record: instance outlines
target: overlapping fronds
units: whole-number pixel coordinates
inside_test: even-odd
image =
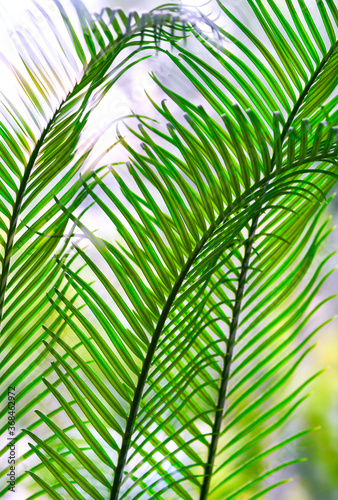
[[[319,324],[302,334],[306,323],[326,301],[311,309],[312,301],[330,272],[324,271],[331,256],[318,263],[318,251],[330,232],[322,216],[326,197],[338,177],[336,87],[338,10],[331,0],[318,2],[318,18],[312,17],[305,1],[285,2],[285,16],[274,1],[247,0],[263,31],[254,34],[236,18],[222,1],[218,3],[229,20],[243,32],[249,44],[222,30],[222,34],[230,39],[240,54],[225,49],[217,42],[191,30],[207,51],[204,59],[171,40],[181,53],[165,52],[198,91],[200,106],[158,83],[171,102],[152,103],[167,129],[139,117],[139,130],[129,129],[143,144],[140,152],[122,135],[118,138],[130,155],[127,167],[110,168],[116,182],[112,188],[96,174],[82,180],[83,191],[112,223],[119,234],[115,242],[95,237],[59,196],[56,207],[80,229],[97,251],[97,261],[77,244],[76,253],[97,282],[91,286],[81,271],[75,273],[73,264],[57,259],[73,295],[57,284],[52,303],[55,313],[72,334],[72,343],[52,325],[45,325],[44,346],[54,360],[43,381],[57,408],[47,414],[38,410],[36,420],[26,431],[31,447],[24,459],[36,454],[40,462],[29,470],[37,485],[31,500],[46,492],[51,498],[102,499],[237,499],[244,493],[252,500],[261,497],[286,480],[279,472],[302,459],[280,460],[279,450],[309,430],[278,439],[279,430],[306,396],[306,388],[318,373],[291,387],[290,380],[313,346],[313,336],[323,325]],[[71,299],[74,295],[80,299],[82,308]],[[177,118],[177,107],[184,117]],[[264,32],[272,47],[263,39]]]
[[[131,156],[129,171],[138,189],[131,189],[117,171],[113,171],[121,191],[120,197],[98,178],[99,195],[84,181],[84,187],[117,228],[120,236],[118,246],[94,237],[73,215],[69,215],[91,240],[112,275],[106,273],[78,247],[79,254],[101,284],[101,292],[90,286],[67,265],[66,273],[71,284],[86,306],[81,312],[72,306],[63,291],[56,294],[77,321],[68,318],[59,305],[55,306],[86,350],[86,363],[49,328],[49,334],[60,349],[49,348],[56,359],[55,370],[72,397],[68,402],[61,391],[45,381],[75,427],[79,416],[71,411],[71,404],[77,404],[88,421],[88,428],[95,428],[104,444],[108,457],[94,447],[88,430],[78,427],[82,437],[95,454],[94,463],[100,462],[109,482],[114,475],[110,498],[163,498],[171,495],[189,499],[206,490],[202,479],[212,476],[207,464],[214,464],[218,439],[222,443],[212,484],[215,495],[251,464],[246,463],[248,450],[278,429],[303,398],[302,391],[313,377],[272,405],[274,394],[280,394],[300,362],[311,349],[312,332],[300,342],[298,336],[306,321],[312,299],[325,279],[317,280],[326,261],[312,269],[317,250],[327,235],[325,224],[316,233],[319,199],[334,184],[337,174],[335,166],[322,165],[318,170],[306,168],[296,155],[284,154],[281,169],[266,173],[257,157],[257,171],[243,170],[233,151],[246,150],[252,145],[229,135],[199,107],[199,121],[191,115],[185,117],[195,132],[175,121],[164,103],[161,111],[170,122],[167,135],[144,122],[137,134],[142,140],[144,154],[124,143]],[[108,498],[109,488],[92,470],[92,464],[81,462],[82,477],[76,479],[59,456],[34,434],[29,434],[56,465],[48,468],[55,478],[59,466],[70,475],[69,484],[54,483],[53,488],[65,487],[70,492],[73,478],[83,495],[94,482],[101,498]],[[267,451],[251,458],[252,466],[283,445],[275,444]],[[80,459],[67,444],[64,437],[62,451]],[[324,142],[320,149],[328,149],[330,155],[337,145]],[[304,288],[298,288],[310,268],[310,278]],[[241,488],[236,492],[230,489],[227,493],[231,499],[242,492]],[[177,156],[160,139],[175,145]],[[52,430],[53,421],[43,417],[44,422]],[[87,307],[96,321],[88,321]],[[310,150],[307,159],[318,160]],[[250,119],[242,113],[243,125]],[[306,225],[316,212],[316,220]],[[102,379],[109,391],[103,392]],[[224,415],[225,397],[229,403]],[[225,467],[231,470],[224,479]],[[257,478],[247,488],[254,488]],[[259,125],[259,118],[250,116]]]

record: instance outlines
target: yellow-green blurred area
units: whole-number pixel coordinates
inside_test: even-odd
[[[308,388],[309,396],[286,423],[280,429],[280,440],[306,429],[314,430],[301,438],[288,444],[282,451],[277,460],[286,461],[306,456],[306,461],[291,466],[274,477],[274,482],[292,476],[292,481],[268,493],[263,497],[267,500],[338,500],[338,337],[337,333],[338,325],[336,320],[329,323],[315,337],[316,348],[312,350],[295,374],[296,379],[290,382],[290,386],[295,386],[319,370],[326,369]],[[107,117],[103,110],[114,111],[116,117],[132,110],[140,114],[149,114],[151,108],[142,87],[151,85],[152,97],[157,103],[163,97],[147,74],[150,70],[155,72],[159,79],[163,78],[165,85],[174,87],[189,95],[191,100],[198,103],[200,98],[195,89],[190,88],[182,75],[166,61],[159,58],[154,61],[145,63],[135,69],[117,88],[112,90],[96,117],[93,129],[100,129],[107,121]],[[6,0],[0,0],[1,30],[2,52],[10,54],[12,50],[4,30],[10,30],[15,26],[28,27],[24,9],[31,7],[27,0],[16,0],[12,4]],[[94,11],[106,7],[114,8],[120,7],[126,11],[131,10],[146,11],[161,3],[154,0],[83,0],[89,10]],[[235,489],[258,476],[270,462],[268,458],[219,488],[210,495],[210,500],[224,500],[227,496],[228,487]],[[112,226],[106,224],[104,218],[98,218],[98,212],[88,210],[84,220],[86,226],[113,242],[116,235]],[[312,328],[311,321],[307,327],[309,331],[336,314],[338,300],[335,298],[321,309]],[[320,291],[320,295],[314,301],[313,307],[326,297],[338,293],[338,273],[334,272]],[[241,15],[243,20],[253,29],[246,0],[229,0],[229,4]],[[338,247],[338,234],[335,230],[317,258],[317,263]],[[328,207],[326,215],[332,214],[332,224],[338,222],[338,201],[334,200]],[[204,13],[216,20],[218,13],[217,8],[211,3],[202,7]],[[248,451],[247,460],[261,451],[256,445]],[[248,500],[256,490],[252,489],[237,499]],[[0,85],[0,89],[5,93],[11,91],[4,80]],[[112,143],[115,137],[113,128],[106,141]],[[198,6],[201,2],[190,0],[186,4]],[[338,256],[331,260],[331,266],[338,264]],[[74,344],[70,338],[72,333],[65,331],[64,335],[70,339],[69,343]],[[263,482],[263,486],[267,487],[272,483],[270,477],[267,483]],[[231,468],[226,468],[220,475],[231,472]],[[227,444],[221,440],[220,447]],[[271,457],[273,466],[277,465]],[[225,22],[221,17],[220,24]]]

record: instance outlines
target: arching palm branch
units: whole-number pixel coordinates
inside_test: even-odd
[[[48,296],[55,286],[67,289],[59,263],[55,260],[55,256],[63,262],[67,258],[72,230],[67,234],[66,229],[69,218],[55,203],[54,197],[59,196],[61,203],[72,211],[79,207],[85,196],[79,176],[80,171],[90,183],[90,170],[103,161],[104,154],[91,153],[99,134],[86,140],[83,135],[91,112],[125,71],[150,54],[143,55],[144,50],[158,45],[166,28],[170,31],[184,28],[185,21],[180,19],[176,10],[170,14],[168,9],[139,16],[136,12],[126,15],[120,10],[103,9],[100,14],[91,15],[81,2],[76,2],[76,12],[81,31],[73,27],[74,20],[70,18],[60,2],[55,1],[69,36],[65,39],[54,21],[41,5],[36,6],[49,28],[49,33],[41,32],[42,42],[25,38],[25,33],[18,31],[13,38],[18,46],[23,68],[21,72],[2,55],[2,60],[12,71],[20,86],[18,98],[19,104],[11,102],[5,95],[1,103],[0,144],[1,151],[0,208],[1,267],[0,286],[1,364],[2,437],[6,436],[8,425],[6,400],[8,387],[16,387],[17,425],[21,426],[32,410],[48,393],[41,385],[41,376],[51,372],[46,356],[48,352],[41,341],[48,338],[41,325],[48,325],[61,334],[65,326],[60,317],[54,314]],[[32,25],[38,27],[41,19],[31,14]],[[8,452],[7,441],[1,448],[2,457]],[[7,467],[5,463],[1,476],[6,477]],[[24,433],[19,432],[15,439],[20,440]],[[55,57],[55,46],[59,48]]]

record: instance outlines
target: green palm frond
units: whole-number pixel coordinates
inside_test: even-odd
[[[0,304],[2,368],[1,375],[1,401],[5,402],[8,385],[16,386],[20,409],[17,418],[23,418],[49,392],[41,389],[38,397],[32,401],[24,400],[30,392],[40,384],[42,371],[47,376],[51,368],[42,365],[48,351],[41,341],[49,337],[42,328],[43,323],[63,331],[62,321],[54,313],[47,296],[55,286],[66,286],[59,265],[54,258],[55,254],[63,261],[67,258],[70,236],[65,233],[69,218],[54,202],[55,195],[73,213],[86,196],[79,178],[79,173],[89,180],[88,166],[99,169],[103,156],[91,152],[99,135],[94,135],[87,141],[83,135],[91,112],[123,73],[144,57],[137,55],[162,40],[162,33],[166,29],[181,29],[185,22],[179,19],[177,12],[162,11],[139,16],[135,13],[127,17],[121,10],[106,9],[99,15],[91,15],[81,3],[76,2],[76,11],[81,28],[80,33],[76,30],[61,2],[55,1],[70,36],[65,41],[55,23],[41,5],[35,4],[49,26],[49,42],[42,45],[31,39],[27,42],[24,33],[17,32],[13,38],[17,43],[23,67],[20,71],[2,55],[2,61],[12,70],[19,86],[18,100],[22,99],[23,107],[11,102],[4,96],[1,103],[0,143],[1,155],[0,205],[1,217],[0,227],[1,257]],[[55,59],[52,48],[54,43],[60,47],[59,59]],[[128,56],[124,59],[118,59],[125,49]],[[6,417],[6,408],[3,404],[1,417]],[[6,422],[1,429],[1,436],[6,432]],[[37,18],[31,15],[33,23],[39,26]],[[37,366],[41,363],[41,372],[36,374]],[[5,445],[1,451],[2,456],[8,449]]]
[[[313,18],[304,0],[284,1],[283,10],[272,1],[250,0],[246,1],[260,27],[255,34],[219,0],[218,4],[229,22],[244,35],[245,42],[219,27],[219,33],[234,44],[234,52],[224,48],[222,40],[208,37],[194,26],[184,28],[200,42],[202,55],[182,45],[165,30],[159,35],[179,51],[178,55],[158,45],[198,92],[198,103],[156,81],[169,100],[160,104],[150,99],[165,128],[137,115],[139,128],[126,127],[132,137],[141,141],[141,150],[118,131],[118,139],[130,157],[126,168],[112,164],[105,178],[94,172],[78,181],[78,202],[86,195],[117,230],[118,238],[113,242],[95,236],[74,213],[74,202],[61,194],[61,188],[48,195],[55,213],[81,230],[95,252],[96,257],[74,242],[75,258],[69,261],[61,252],[52,268],[59,278],[47,292],[56,323],[45,323],[39,341],[54,360],[42,375],[45,387],[34,403],[46,397],[55,404],[51,412],[40,411],[25,431],[32,448],[21,457],[22,462],[35,456],[36,464],[19,476],[18,483],[30,476],[37,482],[31,499],[46,493],[52,498],[139,499],[213,499],[260,498],[284,482],[283,469],[303,459],[280,460],[279,450],[307,433],[307,429],[279,438],[282,427],[306,397],[306,389],[319,372],[294,385],[290,383],[305,357],[312,351],[314,335],[328,322],[303,330],[327,299],[312,308],[313,300],[331,272],[326,270],[332,254],[318,263],[317,255],[331,231],[323,217],[326,199],[338,176],[337,105],[336,87],[338,10],[332,0],[317,1],[318,17]],[[84,68],[77,103],[84,117],[116,79],[111,68],[120,47],[128,46],[128,36],[101,57],[104,16],[108,15],[116,33],[121,36],[108,8],[94,21],[82,7],[78,10],[84,41],[80,41],[59,4],[78,59]],[[119,15],[126,34],[133,22],[142,27],[148,18]],[[45,231],[44,224],[33,223],[32,230]],[[22,412],[26,413],[33,407],[30,401]],[[135,54],[148,45],[140,45]]]

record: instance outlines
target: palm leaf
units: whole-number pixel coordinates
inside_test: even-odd
[[[23,103],[21,108],[4,97],[1,104],[0,142],[1,154],[0,208],[1,214],[1,257],[0,304],[2,368],[2,401],[4,401],[8,385],[15,386],[17,402],[21,402],[27,394],[40,384],[42,372],[50,373],[50,368],[42,365],[48,351],[41,342],[49,337],[42,328],[43,324],[59,326],[47,296],[55,285],[64,287],[63,275],[54,255],[63,261],[67,254],[70,236],[65,233],[69,218],[55,203],[54,196],[59,195],[60,201],[73,212],[86,197],[78,173],[89,166],[94,169],[105,154],[96,155],[91,152],[98,137],[94,136],[88,141],[83,136],[91,111],[126,70],[139,60],[138,54],[161,40],[163,29],[173,29],[179,20],[178,14],[167,11],[140,17],[135,13],[128,17],[121,11],[104,10],[100,15],[92,15],[77,1],[77,12],[81,30],[77,33],[63,5],[55,1],[70,37],[65,41],[53,21],[41,5],[36,5],[50,27],[48,44],[42,45],[25,39],[25,35],[19,31],[14,37],[21,57],[23,70],[19,70],[2,55],[3,60],[14,74],[20,89],[19,96]],[[41,394],[33,401],[25,402],[17,416],[22,419],[48,392],[41,390]],[[60,46],[59,59],[54,59],[51,39]],[[115,62],[123,50],[132,48],[126,60]],[[37,378],[33,374],[40,362],[42,370]],[[32,22],[38,26],[38,19],[31,14]],[[89,180],[88,170],[82,175]],[[6,431],[5,424],[1,430],[2,436]],[[141,47],[139,37],[145,37]],[[6,453],[6,445],[0,452]],[[42,66],[41,57],[47,65]]]
[[[335,165],[303,168],[324,157],[312,155],[312,147],[301,161],[290,147],[281,152],[282,166],[256,180],[257,170],[244,172],[244,155],[253,142],[239,141],[235,127],[249,126],[249,119],[236,107],[239,121],[219,134],[221,127],[200,108],[186,120],[194,125],[195,135],[176,120],[164,104],[161,112],[170,123],[167,135],[144,122],[136,134],[143,139],[143,153],[139,153],[120,137],[130,154],[129,171],[138,190],[131,189],[116,170],[112,171],[122,192],[120,197],[97,177],[98,186],[107,197],[107,201],[84,181],[84,187],[118,229],[121,238],[119,246],[97,238],[72,214],[68,215],[91,241],[112,273],[111,278],[79,247],[77,252],[103,286],[100,294],[66,266],[67,277],[87,307],[81,311],[72,306],[64,293],[58,293],[59,298],[79,322],[80,327],[55,306],[86,349],[88,358],[100,373],[114,397],[130,407],[119,453],[111,446],[110,453],[116,466],[111,466],[114,477],[110,498],[157,498],[171,493],[182,498],[193,498],[200,487],[202,496],[211,487],[210,495],[245,470],[268,455],[259,453],[248,461],[247,454],[251,447],[273,434],[302,401],[302,391],[314,377],[307,380],[289,394],[286,388],[291,376],[311,349],[312,332],[298,345],[296,340],[307,319],[306,314],[315,295],[327,276],[317,282],[325,261],[310,272],[317,251],[327,236],[326,223],[316,231],[322,193],[327,193],[337,177]],[[66,374],[59,376],[72,394],[77,390],[87,391],[87,403],[93,405],[100,397],[104,406],[113,406],[96,386],[90,395],[86,367],[66,344],[51,332],[52,339],[73,359],[73,366],[63,364]],[[247,488],[254,495],[257,483],[290,463],[286,463],[263,474],[244,487],[226,490],[226,498],[237,497]],[[211,479],[218,441],[233,433],[224,449],[219,449],[212,485],[202,477]],[[175,146],[177,156],[162,144],[160,138]],[[224,480],[224,468],[234,461],[236,465]],[[214,169],[216,152],[231,163],[218,160],[218,170]],[[84,311],[89,308],[96,322],[89,322]],[[270,404],[275,394],[284,394],[276,404]],[[82,370],[83,379],[75,377],[74,368]],[[244,330],[238,336],[239,312]],[[308,142],[313,142],[313,134],[304,129]],[[334,150],[325,141],[319,149]],[[228,189],[222,190],[222,177],[227,180]],[[111,431],[116,427],[120,418],[117,413]],[[123,313],[123,324],[116,314],[117,309]],[[97,485],[106,498],[109,491]],[[307,286],[301,284],[310,271]],[[231,175],[236,177],[238,184],[231,183]],[[267,454],[280,449],[273,445]],[[254,122],[260,126],[259,117],[255,114]],[[296,288],[300,296],[292,298]],[[112,284],[116,279],[121,290]],[[52,391],[61,399],[61,392]],[[315,213],[317,218],[308,226]],[[229,404],[225,413],[225,398]],[[104,416],[96,413],[98,421]]]
[[[199,474],[193,474],[193,467],[203,466],[202,453],[197,454],[194,444],[199,441],[208,449],[207,435],[217,435],[210,418],[215,410],[213,399],[217,393],[213,373],[220,375],[218,360],[223,352],[218,348],[227,340],[215,320],[229,324],[228,315],[222,312],[221,303],[233,307],[233,292],[227,283],[230,269],[234,275],[233,285],[242,277],[230,259],[243,244],[242,238],[234,252],[232,248],[234,230],[227,223],[222,230],[222,241],[229,242],[216,247],[218,260],[221,255],[222,265],[217,265],[216,256],[212,261],[212,273],[195,258],[197,271],[192,268],[185,278],[172,303],[162,330],[156,342],[148,340],[148,353],[153,342],[152,362],[144,382],[142,398],[128,446],[128,473],[123,481],[125,488],[120,498],[138,497],[145,494],[152,498],[151,489],[158,492],[156,482],[147,483],[150,473],[155,472],[161,476],[166,491],[171,490],[182,498],[190,496],[187,485],[184,492],[176,478],[195,483]],[[237,406],[246,408],[234,416],[223,432],[228,432],[251,412],[258,411],[260,403],[264,409],[270,397],[286,383],[306,353],[312,334],[290,352],[289,346],[293,345],[299,331],[304,325],[299,323],[317,290],[316,285],[319,269],[301,294],[276,318],[276,304],[286,301],[303,278],[316,253],[315,248],[322,243],[322,228],[305,254],[306,243],[317,226],[315,221],[294,249],[291,244],[292,240],[298,238],[314,207],[302,198],[297,209],[281,218],[281,210],[272,206],[269,215],[262,220],[264,231],[268,223],[278,226],[272,234],[285,233],[285,228],[292,224],[293,234],[288,235],[290,241],[262,235],[262,242],[257,248],[258,255],[256,260],[260,260],[260,246],[271,245],[259,267],[253,258],[246,280],[248,287],[247,307],[255,299],[263,313],[254,321],[250,318],[252,311],[242,321],[251,323],[238,340],[238,357],[243,361],[231,373],[237,382],[229,392],[229,406],[225,416],[230,415]],[[124,375],[135,374],[135,348],[141,353],[146,350],[144,335],[150,335],[153,312],[145,302],[157,289],[148,287],[143,294],[139,292],[144,314],[136,299],[135,293],[144,283],[138,275],[128,273],[129,284],[119,271],[118,258],[124,268],[134,256],[131,246],[126,250],[128,258],[123,261],[123,251],[101,240],[97,242],[92,235],[92,241],[120,281],[131,301],[135,295],[132,315],[127,316],[128,307],[125,299],[124,311],[129,323],[133,323],[134,351],[125,343],[115,351],[127,334],[114,315],[114,306],[109,310],[98,294],[68,270],[72,285],[95,316],[102,334],[90,325],[83,314],[70,305],[64,294],[59,294],[60,298],[87,331],[87,337],[68,319],[69,324],[86,348],[90,356],[118,398],[130,403],[130,391],[134,385]],[[290,410],[290,405],[298,406],[299,388],[274,407],[265,409],[253,424],[246,426],[228,446],[235,446],[230,458],[227,446],[226,459],[218,468],[223,476],[222,468],[245,453],[250,446],[246,440],[238,450],[236,446],[241,438],[254,433],[253,442],[266,437],[266,420],[275,417],[277,421],[267,429],[271,432],[278,429],[278,423]],[[104,285],[108,294],[116,300],[117,294],[99,268],[79,249],[80,254]],[[85,376],[83,382],[73,374],[71,366],[63,364],[71,383],[79,389],[86,380],[85,366],[81,367]],[[152,247],[144,245],[143,259],[137,259],[142,271],[149,265],[155,265],[146,249]],[[279,359],[277,364],[255,380],[267,363],[263,351],[268,348],[270,353],[267,360]],[[80,368],[79,361],[65,343],[51,335]],[[245,398],[251,399],[253,393],[261,391],[262,387],[266,390],[258,400],[247,409]],[[285,195],[283,207],[299,203],[293,195]],[[139,209],[140,198],[129,192],[127,200]],[[92,191],[93,197],[115,221],[116,217]],[[152,233],[141,226],[138,234],[151,241]],[[178,451],[183,451],[190,462],[188,466],[175,456]],[[248,375],[238,378],[238,373],[256,360]],[[173,468],[169,476],[161,462],[170,462]],[[282,370],[282,375],[273,385],[266,383]],[[242,216],[237,222],[245,232],[246,217]],[[95,390],[87,399],[92,405],[98,395]],[[188,440],[181,437],[185,428],[193,436]],[[210,432],[200,433],[202,422],[210,428]],[[259,325],[267,317],[271,322],[259,330]],[[274,290],[278,276],[285,279]],[[248,344],[246,336],[257,331]],[[162,430],[168,437],[163,440],[159,436]],[[159,460],[153,457],[159,452],[163,458]],[[259,344],[253,354],[249,348]],[[173,247],[167,245],[167,252],[173,252]],[[152,308],[160,300],[154,297]],[[124,365],[126,370],[123,377],[120,370]],[[151,444],[151,451],[146,452],[147,443]],[[210,252],[205,252],[204,259],[210,258]],[[166,230],[174,226],[172,219]],[[294,272],[290,275],[289,269],[294,265]],[[110,400],[103,398],[104,407]],[[155,423],[156,427],[152,432],[148,431]],[[213,318],[213,311],[217,311],[218,317]],[[196,197],[196,203],[201,203],[201,198]],[[222,380],[228,380],[230,375],[224,376]],[[234,328],[234,318],[229,328]],[[266,333],[272,334],[264,341]],[[222,289],[220,282],[228,286]],[[146,464],[146,470],[138,472]],[[268,287],[265,280],[271,280]],[[104,353],[104,361],[99,353]],[[174,443],[175,451],[170,451]],[[239,300],[236,294],[235,303]]]

